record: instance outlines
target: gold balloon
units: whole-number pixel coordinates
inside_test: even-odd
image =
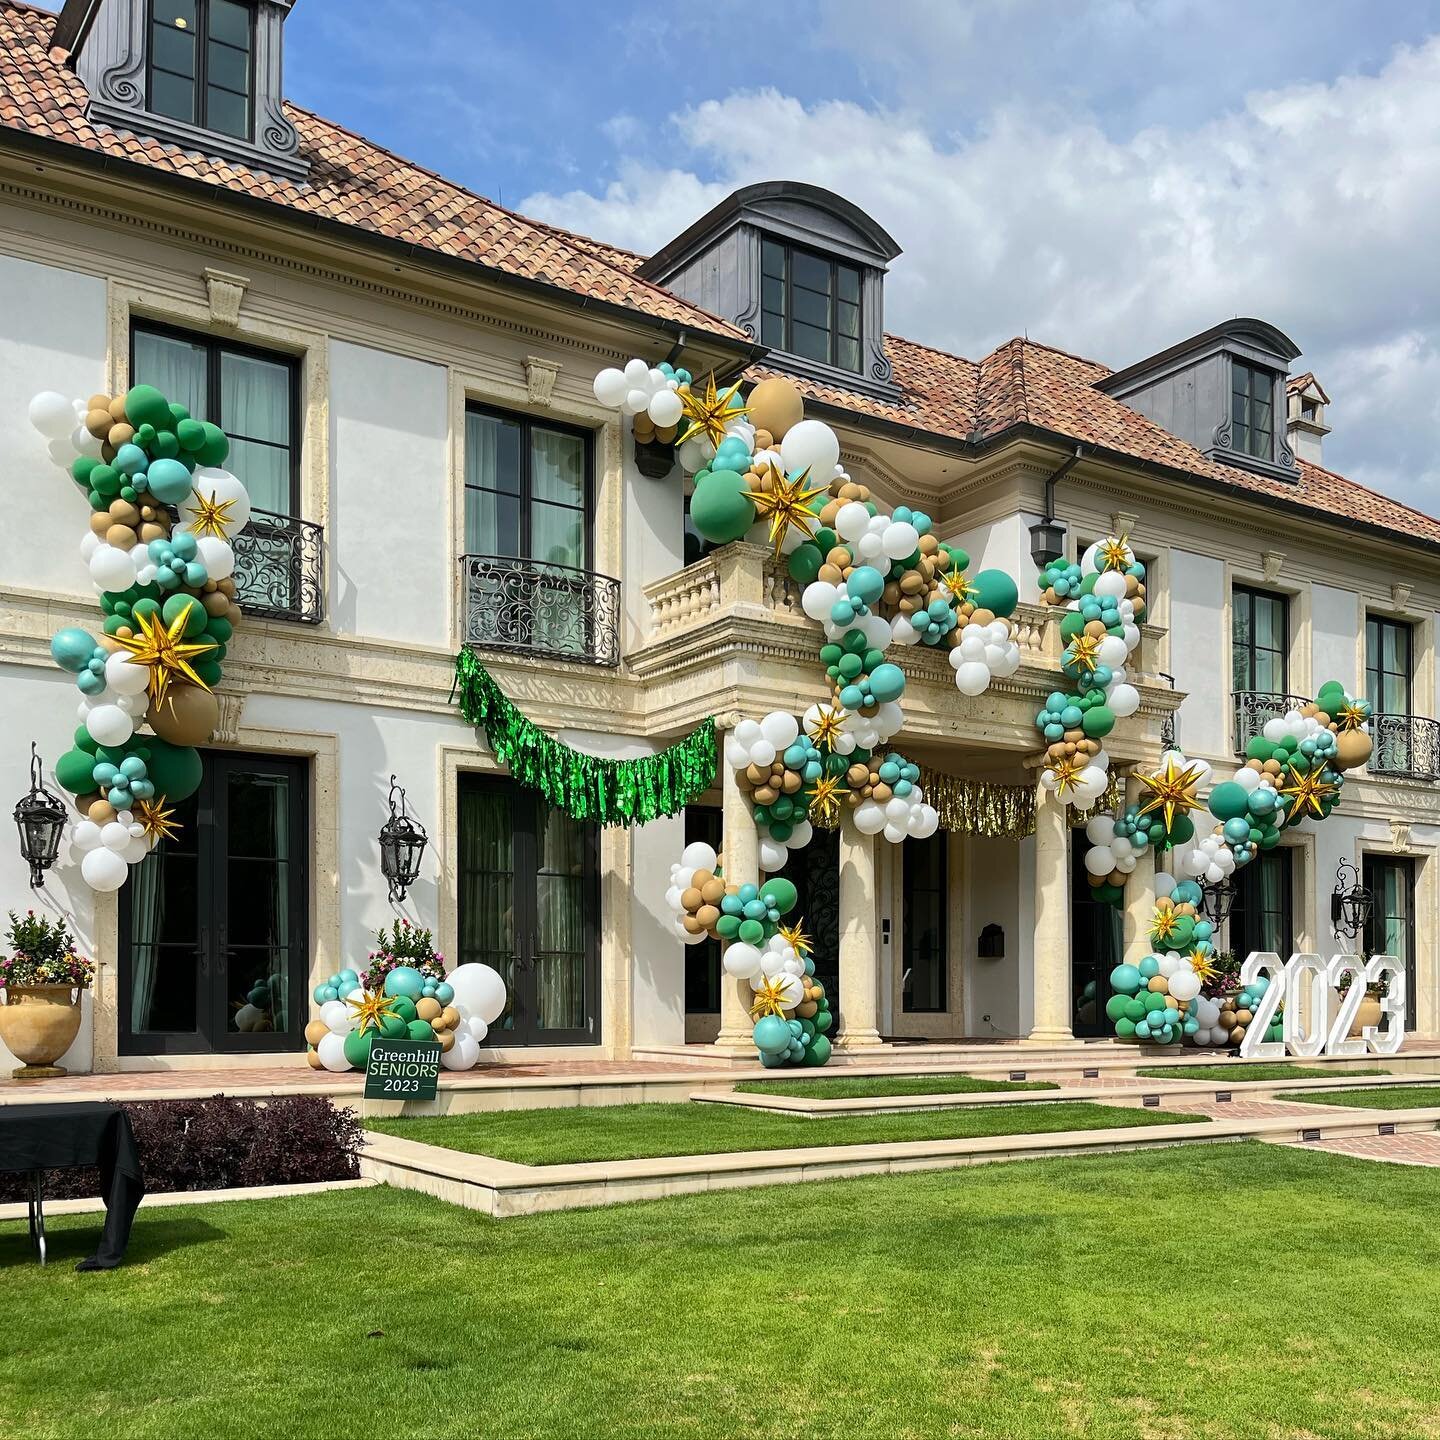
[[[309,1046],[316,1047],[327,1033],[329,1033],[328,1027],[322,1020],[314,1019],[307,1024],[304,1031],[304,1036]]]
[[[441,1015],[444,1007],[434,997],[423,997],[415,1002],[416,1006],[417,1018],[434,1023]]]
[[[147,713],[147,720],[153,731],[163,739],[175,745],[190,747],[202,745],[211,738],[219,719],[218,702],[212,692],[188,683],[172,681],[161,704],[152,703]]]
[[[317,1052],[313,1049],[309,1049],[306,1053],[307,1062],[312,1069],[319,1070],[324,1068]]]
[[[454,1032],[449,1030],[437,1030],[436,1037],[442,1048],[442,1053],[447,1053],[452,1049],[456,1042],[456,1036]]]
[[[1341,769],[1348,770],[1362,766],[1368,761],[1372,750],[1372,739],[1366,732],[1359,730],[1348,730],[1337,733],[1337,760]]]
[[[762,381],[751,391],[747,400],[747,419],[759,430],[768,430],[777,443],[804,416],[804,402],[799,390],[790,380],[779,377],[771,377]]]

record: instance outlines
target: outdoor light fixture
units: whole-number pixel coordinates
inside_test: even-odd
[[[1051,517],[1032,523],[1029,527],[1032,560],[1038,569],[1042,569],[1049,563],[1064,556],[1066,527]]]
[[[1219,882],[1202,886],[1200,913],[1217,929],[1229,919],[1236,897],[1236,888],[1232,880],[1227,878]]]
[[[421,862],[428,840],[424,827],[407,813],[406,791],[397,785],[396,776],[391,774],[388,800],[390,815],[379,835],[382,872],[389,883],[389,899],[393,904],[403,900],[408,890],[418,877]]]
[[[29,793],[18,802],[13,813],[20,837],[22,857],[29,863],[31,887],[37,889],[44,886],[44,872],[56,862],[66,813],[63,803],[43,786],[42,767],[35,742],[31,743],[31,787]]]
[[[1373,906],[1373,895],[1360,882],[1360,873],[1351,862],[1342,858],[1337,867],[1337,880],[1332,896],[1331,911],[1332,925],[1337,935],[1354,938],[1367,926]]]

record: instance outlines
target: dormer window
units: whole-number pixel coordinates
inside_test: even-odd
[[[861,370],[861,272],[857,267],[835,261],[801,248],[765,238],[761,247],[761,342],[768,346],[855,373]]]
[[[150,109],[157,114],[245,140],[251,136],[252,61],[254,12],[250,6],[234,0],[152,0],[150,51]]]
[[[1273,459],[1274,427],[1273,423],[1275,376],[1274,372],[1231,358],[1231,446],[1236,452],[1268,461]]]

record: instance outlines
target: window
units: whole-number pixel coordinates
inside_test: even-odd
[[[251,98],[253,91],[253,9],[238,0],[152,0],[149,57],[149,108],[155,113],[241,139],[251,138]]]
[[[1393,956],[1404,966],[1407,982],[1406,1026],[1413,1029],[1415,1022],[1416,966],[1415,927],[1415,861],[1408,857],[1392,858],[1367,853],[1362,861],[1362,883],[1372,896],[1373,903],[1365,935],[1366,955],[1385,954]]]
[[[193,417],[217,423],[230,437],[230,451],[225,465],[245,482],[253,508],[284,518],[299,513],[298,365],[292,358],[148,324],[135,326],[132,332],[131,384],[153,384],[171,401],[184,405]]]
[[[860,318],[861,275],[858,268],[767,238],[762,240],[761,269],[762,344],[855,373],[861,371]]]
[[[1266,460],[1273,460],[1273,408],[1274,372],[1249,365],[1237,359],[1232,359],[1231,448],[1240,453]]]
[[[1232,688],[1235,694],[1254,693],[1284,696],[1288,689],[1288,600],[1283,596],[1236,585],[1232,597]]]
[[[948,834],[942,831],[923,840],[908,839],[903,842],[904,907],[902,1005],[904,1013],[942,1013],[948,1009],[947,996],[948,964]]]
[[[1292,902],[1292,872],[1291,849],[1277,848],[1259,852],[1251,862],[1234,873],[1235,899],[1228,921],[1230,945],[1237,959],[1243,961],[1253,951],[1266,951],[1277,954],[1283,961],[1292,953],[1294,941]]]
[[[1406,623],[1381,617],[1368,616],[1366,622],[1366,697],[1380,715],[1409,716],[1412,709],[1411,673],[1411,627]]]

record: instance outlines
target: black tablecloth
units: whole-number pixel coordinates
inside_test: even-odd
[[[117,1267],[124,1255],[136,1210],[144,1194],[143,1172],[129,1116],[120,1105],[100,1102],[13,1104],[0,1106],[0,1171],[27,1172],[98,1165],[102,1198],[106,1207],[106,1219],[99,1248],[93,1256],[77,1265],[78,1269],[107,1269]]]

